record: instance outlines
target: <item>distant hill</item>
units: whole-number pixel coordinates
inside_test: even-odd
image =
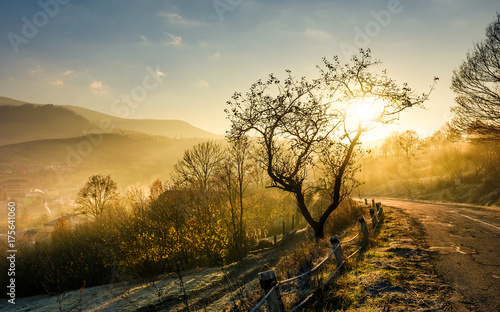
[[[36,188],[75,188],[80,187],[90,175],[102,173],[109,174],[118,182],[120,187],[124,187],[130,184],[141,183],[149,183],[153,178],[168,179],[175,163],[181,158],[185,150],[190,148],[204,139],[174,139],[162,137],[145,135],[131,135],[106,134],[90,138],[85,136],[65,139],[40,140],[8,145],[0,147],[0,169],[8,169],[12,174],[0,176],[0,178],[27,178],[37,182]]]
[[[13,99],[5,97],[0,97],[0,105],[2,106],[4,105],[17,106],[25,104],[34,104],[32,103],[26,102]]]
[[[195,127],[184,121],[176,120],[128,119],[112,116],[80,107],[68,105],[32,104],[0,96],[0,146],[24,142],[48,139],[57,139],[78,137],[85,133],[97,129],[102,130],[98,124],[104,119],[108,119],[111,123],[111,127],[103,132],[128,133],[158,135],[174,138],[192,138],[215,139],[221,138],[224,136],[214,134]]]
[[[5,145],[29,141],[48,139],[56,139],[77,137],[82,135],[82,130],[86,129],[90,130],[95,127],[90,121],[70,110],[66,108],[52,105],[45,105],[23,104],[25,103],[14,106],[0,106],[0,145]]]
[[[121,130],[143,133],[154,135],[160,135],[175,138],[198,138],[219,139],[223,137],[222,135],[217,135],[203,130],[193,126],[185,121],[177,120],[138,119],[126,119],[112,116],[77,106],[65,105],[65,107],[84,117],[93,123],[97,125],[102,119],[107,118],[111,120],[114,127]]]

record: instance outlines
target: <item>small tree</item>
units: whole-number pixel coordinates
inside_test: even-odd
[[[90,216],[97,219],[107,207],[112,200],[117,198],[118,195],[116,182],[111,179],[110,175],[92,175],[84,186],[78,193],[76,199],[77,209],[76,207],[76,212]]]
[[[417,132],[413,130],[407,130],[397,135],[396,139],[397,157],[394,162],[393,166],[396,171],[398,176],[402,179],[403,184],[407,192],[409,198],[413,198],[413,191],[412,193],[413,186],[411,182],[415,177],[415,167],[414,163],[417,155],[417,152],[421,144],[421,140]]]
[[[413,130],[407,130],[398,135],[398,147],[402,153],[403,158],[404,157],[405,161],[411,164],[416,156],[416,153],[421,143],[421,140],[417,132]]]
[[[146,189],[142,186],[136,185],[137,186],[132,186],[127,190],[126,195],[129,204],[135,214],[142,214],[146,211],[149,206],[151,202],[151,196],[148,196]]]
[[[398,113],[411,107],[420,106],[428,98],[428,94],[416,95],[406,84],[399,86],[382,71],[381,75],[373,74],[368,70],[381,62],[371,59],[370,52],[361,50],[360,56],[353,56],[351,64],[341,66],[336,56],[333,62],[324,59],[324,66],[320,68],[319,78],[309,81],[304,78],[295,81],[289,70],[287,79],[282,82],[272,74],[266,82],[259,80],[251,86],[247,94],[235,93],[228,103],[230,107],[226,112],[232,124],[227,137],[231,140],[237,140],[247,134],[256,135],[261,148],[258,160],[272,180],[271,186],[292,193],[295,197],[299,210],[314,231],[317,238],[324,238],[324,224],[329,216],[350,193],[356,185],[354,174],[358,168],[355,159],[359,153],[360,137],[377,123],[389,123],[397,119]],[[309,209],[307,199],[317,192],[326,192],[330,197],[331,203],[315,218]],[[314,179],[310,174],[314,168],[320,168],[325,174],[325,179]]]
[[[202,193],[200,194],[205,194],[211,189],[215,175],[223,160],[224,156],[224,152],[220,145],[212,141],[208,141],[197,144],[192,148],[185,151],[183,157],[174,167],[174,173],[173,178],[176,184],[180,186],[185,186],[196,189]]]
[[[496,19],[486,28],[486,39],[474,46],[473,50],[468,52],[466,59],[453,73],[451,89],[456,93],[455,101],[458,105],[451,109],[456,114],[449,127],[457,134],[468,134],[471,139],[488,139],[499,140],[500,136],[500,13],[497,13]]]
[[[149,197],[150,201],[153,201],[159,198],[159,197],[165,190],[162,183],[159,179],[157,179],[151,184],[150,189],[150,195]]]
[[[238,140],[232,141],[226,150],[225,159],[220,168],[218,181],[221,185],[221,189],[227,198],[229,203],[230,223],[230,228],[232,232],[234,245],[238,249],[242,246],[244,235],[243,236],[244,222],[243,216],[244,214],[244,194],[249,184],[248,172],[250,169],[250,143],[246,137],[243,137]]]

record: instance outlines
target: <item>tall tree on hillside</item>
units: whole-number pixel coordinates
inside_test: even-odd
[[[453,72],[452,84],[451,88],[455,92],[456,96],[455,100],[458,105],[451,109],[456,114],[449,126],[455,134],[468,134],[470,139],[487,139],[500,140],[500,13],[497,13],[496,19],[486,28],[486,39],[479,43],[475,44],[474,48],[467,53],[466,60],[462,63],[458,69]]]
[[[421,140],[417,132],[413,130],[407,130],[397,135],[397,148],[399,159],[396,159],[396,163],[394,165],[398,175],[401,179],[406,190],[409,198],[413,198],[413,186],[411,182],[415,179],[415,167],[414,163],[417,155],[417,152],[421,144]]]
[[[208,141],[200,143],[185,151],[183,157],[174,167],[174,173],[173,178],[176,184],[180,186],[185,186],[196,189],[202,193],[200,194],[206,194],[214,185],[213,180],[224,158],[224,150],[220,145],[212,141]]]
[[[421,106],[429,94],[418,95],[405,84],[401,86],[387,76],[385,70],[380,74],[374,74],[370,70],[381,62],[371,58],[370,51],[361,50],[359,56],[354,56],[349,64],[341,66],[336,56],[332,62],[324,58],[323,66],[319,68],[319,78],[310,81],[305,78],[297,80],[287,70],[288,76],[282,81],[271,74],[267,81],[257,80],[246,94],[236,93],[228,103],[229,107],[226,112],[232,124],[227,137],[231,140],[237,140],[246,134],[257,135],[260,148],[258,160],[272,180],[271,186],[292,193],[295,197],[299,210],[314,231],[317,238],[324,237],[324,225],[328,217],[351,192],[354,173],[358,167],[354,159],[359,152],[360,138],[362,134],[372,129],[376,123],[392,123],[402,111],[415,106]],[[319,216],[314,217],[308,206],[307,200],[313,192],[327,192],[332,200]],[[311,174],[316,167],[327,174],[325,179],[314,179]]]
[[[111,179],[110,175],[92,175],[84,186],[78,193],[76,199],[77,209],[76,207],[76,212],[88,215],[94,218],[99,218],[112,200],[117,198],[118,195],[116,182]]]
[[[412,163],[416,155],[416,153],[420,145],[421,141],[420,137],[416,131],[412,130],[406,130],[398,135],[398,148],[401,152],[402,155],[406,162]]]
[[[250,169],[250,143],[246,137],[242,137],[240,140],[232,141],[226,150],[226,154],[224,162],[221,167],[219,181],[222,189],[228,199],[230,218],[230,227],[233,233],[233,239],[236,247],[238,248],[242,246],[244,235],[243,236],[244,224],[244,194],[246,189],[249,184],[249,178],[248,173]]]
[[[132,186],[128,188],[126,194],[127,200],[135,215],[139,215],[143,214],[147,209],[151,202],[151,201],[147,194],[147,190],[141,186]]]
[[[156,200],[165,190],[162,183],[159,179],[157,179],[151,184],[150,189],[150,191],[149,200],[152,201]]]

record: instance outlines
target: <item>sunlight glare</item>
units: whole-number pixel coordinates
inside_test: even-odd
[[[363,122],[366,122],[373,121],[377,118],[379,113],[375,105],[375,101],[376,100],[372,99],[365,98],[364,101],[361,99],[354,103],[353,108],[353,115],[358,119]]]

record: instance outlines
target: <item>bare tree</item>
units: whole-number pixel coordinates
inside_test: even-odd
[[[159,197],[165,190],[162,183],[159,179],[157,179],[151,184],[150,189],[149,201],[153,201],[159,198]]]
[[[182,158],[174,167],[174,175],[173,177],[176,184],[192,187],[198,190],[203,194],[205,194],[210,191],[214,184],[213,181],[217,170],[223,161],[224,151],[220,145],[212,141],[208,141],[197,144],[192,148],[185,151]]]
[[[236,179],[237,185],[237,191],[239,202],[239,209],[240,207],[239,216],[238,243],[241,244],[243,240],[243,227],[244,223],[243,219],[244,209],[243,199],[245,190],[248,186],[249,182],[247,178],[247,172],[249,168],[249,141],[244,137],[237,141],[233,141],[230,148],[230,154],[234,164],[234,174]]]
[[[365,51],[361,50],[360,55],[352,58],[351,63],[344,66],[340,65],[337,57],[331,62],[324,58],[318,79],[309,81],[304,77],[299,80],[294,79],[289,71],[283,82],[271,74],[267,81],[257,80],[246,94],[236,93],[228,103],[230,107],[226,112],[232,124],[227,137],[231,140],[236,140],[248,133],[258,136],[258,142],[261,148],[258,159],[267,172],[272,181],[270,186],[292,193],[295,197],[299,210],[314,231],[317,238],[324,237],[324,225],[328,217],[351,192],[353,187],[345,187],[352,183],[357,164],[354,160],[359,150],[361,135],[372,128],[377,123],[389,123],[397,119],[398,113],[411,107],[420,106],[428,98],[428,94],[417,95],[406,84],[399,86],[383,72],[379,75],[371,73],[369,69],[381,62],[371,58],[369,50]],[[306,201],[310,192],[327,191],[332,200],[319,217],[313,217]],[[314,179],[310,174],[313,167],[328,171],[329,179]],[[354,113],[360,108],[374,112],[370,115]]]
[[[94,218],[98,218],[107,207],[110,201],[117,198],[118,195],[116,182],[111,179],[110,175],[92,175],[84,186],[78,193],[76,199],[77,208],[76,211],[80,213],[89,215]]]
[[[137,215],[143,214],[147,209],[150,204],[150,199],[147,194],[147,190],[143,187],[138,185],[129,187],[126,193],[127,198],[128,202],[131,207],[133,212]]]
[[[250,169],[250,165],[249,161],[250,155],[250,145],[246,136],[231,142],[226,151],[226,157],[224,162],[221,167],[221,172],[219,180],[225,193],[229,203],[231,222],[230,228],[232,229],[234,242],[237,248],[241,247],[243,242],[244,214],[244,194],[246,189],[249,184],[249,178],[247,173]]]
[[[402,154],[407,163],[412,163],[419,147],[421,143],[420,137],[416,131],[412,130],[407,130],[398,135],[398,147],[402,153]]]
[[[413,191],[412,193],[413,186],[411,182],[415,179],[415,167],[414,162],[421,144],[421,140],[417,132],[413,130],[407,130],[397,135],[396,140],[396,153],[397,157],[394,162],[393,167],[398,177],[402,179],[402,183],[406,190],[409,198],[413,198]]]
[[[458,105],[451,109],[456,114],[450,125],[451,130],[457,134],[468,134],[470,139],[488,139],[499,140],[500,136],[500,13],[497,13],[496,19],[486,28],[486,39],[479,43],[475,44],[473,50],[468,52],[466,59],[457,70],[453,72],[452,84],[451,88],[455,92],[456,96],[455,100]]]

